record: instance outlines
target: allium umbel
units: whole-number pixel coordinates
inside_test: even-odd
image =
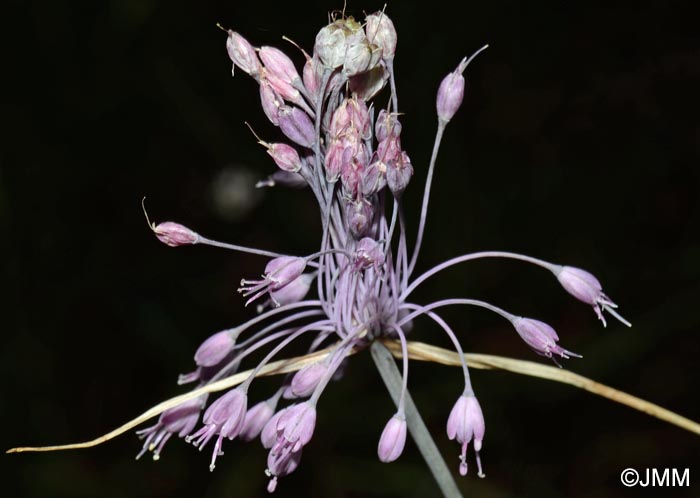
[[[627,325],[594,276],[585,271],[510,252],[486,251],[459,256],[439,264],[416,276],[415,270],[424,235],[432,181],[439,147],[446,127],[460,107],[465,95],[465,70],[481,49],[446,75],[436,91],[437,131],[432,155],[427,165],[422,157],[414,164],[404,147],[393,65],[398,41],[394,25],[384,12],[369,15],[363,24],[350,17],[335,18],[316,35],[312,56],[303,51],[305,63],[301,72],[289,56],[273,46],[257,48],[236,32],[229,30],[226,46],[231,62],[259,84],[262,115],[281,130],[271,143],[258,138],[279,169],[259,186],[305,186],[318,203],[322,237],[309,255],[297,256],[210,240],[175,222],[150,225],[159,240],[170,246],[205,244],[266,257],[260,278],[243,278],[238,290],[246,299],[246,305],[257,301],[257,316],[234,328],[215,334],[201,344],[195,355],[196,371],[180,377],[180,383],[195,382],[201,388],[236,372],[247,357],[263,348],[269,349],[242,384],[219,397],[205,410],[199,430],[195,426],[207,399],[202,397],[163,413],[157,425],[139,433],[146,439],[141,455],[149,449],[158,458],[166,441],[175,433],[201,449],[215,438],[210,469],[222,453],[223,439],[250,440],[259,436],[269,454],[267,462],[268,491],[275,491],[279,478],[293,472],[301,462],[302,449],[312,441],[319,402],[331,380],[338,380],[349,352],[365,349],[378,339],[399,340],[403,353],[403,380],[397,411],[384,428],[378,443],[378,458],[385,463],[397,459],[404,449],[407,430],[406,397],[409,368],[406,337],[419,317],[429,318],[446,334],[460,357],[465,386],[447,419],[447,436],[460,444],[459,474],[467,475],[467,446],[472,443],[479,474],[483,478],[480,455],[485,432],[484,416],[472,386],[458,337],[437,311],[444,306],[465,305],[483,307],[509,320],[522,340],[540,355],[565,358],[577,355],[559,346],[555,329],[538,320],[520,317],[483,301],[460,296],[421,305],[411,299],[412,292],[427,279],[459,263],[486,258],[507,258],[533,264],[553,272],[566,291],[594,308],[601,321],[605,310]],[[309,353],[325,348],[329,352],[321,359],[286,377],[272,396],[248,409],[248,392],[259,371],[291,344],[305,341]],[[414,166],[427,175],[415,241],[408,242],[409,225],[403,213],[403,199],[413,177]],[[388,85],[388,98],[371,99]]]

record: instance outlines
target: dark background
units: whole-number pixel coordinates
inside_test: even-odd
[[[218,21],[241,32],[256,45],[274,44],[303,61],[280,37],[285,34],[309,50],[330,9],[343,7],[340,2],[171,2],[152,0],[37,2],[13,0],[3,7],[3,117],[6,125],[0,155],[0,219],[3,234],[3,346],[0,354],[2,447],[81,441],[110,430],[158,401],[177,393],[176,375],[191,369],[193,352],[205,336],[250,317],[235,289],[240,278],[260,272],[261,259],[204,247],[171,249],[157,242],[145,224],[139,201],[145,194],[152,219],[180,221],[210,237],[291,253],[309,253],[317,248],[318,216],[308,192],[269,191],[252,198],[246,185],[275,168],[242,123],[247,120],[268,139],[277,136],[258,107],[256,83],[240,72],[233,80]],[[405,112],[403,140],[417,171],[406,197],[413,230],[435,127],[434,99],[439,80],[465,56],[487,42],[492,45],[469,69],[465,104],[448,129],[438,166],[421,269],[456,254],[483,249],[509,249],[594,271],[634,327],[629,330],[614,321],[603,330],[589,308],[565,294],[547,273],[518,263],[489,261],[460,266],[427,283],[417,296],[422,302],[451,296],[485,298],[516,313],[540,318],[556,326],[564,346],[585,356],[566,367],[697,419],[700,248],[698,195],[700,36],[688,2],[629,3],[600,7],[588,2],[394,2],[387,8],[400,34],[396,62],[400,109]],[[665,496],[698,496],[700,439],[690,433],[568,386],[502,372],[471,373],[488,423],[483,456],[487,478],[480,481],[473,472],[459,481],[466,496],[588,497],[651,496],[661,490],[622,487],[618,478],[622,468],[691,468],[691,488],[662,490]],[[265,455],[259,444],[228,443],[215,473],[208,473],[209,447],[202,455],[178,439],[168,443],[160,462],[132,460],[140,446],[133,432],[98,448],[68,453],[5,455],[0,459],[4,496],[69,497],[263,496]],[[344,381],[333,384],[321,400],[318,426],[298,471],[280,482],[278,496],[435,496],[438,491],[412,442],[398,462],[388,465],[376,461],[376,441],[393,408],[367,354],[353,359]],[[459,370],[417,363],[411,369],[410,386],[438,443],[456,473],[458,447],[443,434],[447,416],[461,389]],[[476,309],[445,311],[467,350],[543,361],[526,348],[505,321]],[[414,337],[446,346],[437,329],[421,321]],[[359,17],[382,7],[382,1],[351,2],[347,12]],[[262,380],[252,396],[265,396],[275,385]]]

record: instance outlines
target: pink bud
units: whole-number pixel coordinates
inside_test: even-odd
[[[234,64],[234,68],[237,66],[246,73],[255,77],[260,73],[261,66],[254,48],[246,39],[237,33],[229,30],[226,45],[227,51],[230,58]],[[232,73],[233,76],[233,68]]]
[[[382,56],[386,59],[390,59],[394,57],[396,51],[397,41],[397,33],[393,23],[384,12],[377,12],[366,17],[366,24],[365,28],[368,40],[372,43],[378,45],[382,51]]]
[[[314,97],[318,94],[321,83],[321,80],[319,74],[319,69],[320,61],[315,57],[313,58],[309,58],[308,57],[303,69],[303,83],[310,95]]]
[[[475,396],[462,394],[454,406],[449,416],[447,424],[447,435],[450,440],[456,439],[462,445],[460,459],[461,461],[459,469],[461,475],[466,475],[467,471],[466,456],[467,445],[473,438],[478,468],[478,476],[484,477],[479,454],[482,446],[482,442],[485,432],[485,424],[483,414],[478,401]]]
[[[221,362],[233,349],[235,344],[235,340],[231,332],[227,330],[216,333],[211,336],[202,343],[197,350],[194,357],[195,363],[199,366],[209,367],[214,366]]]
[[[388,463],[397,459],[403,451],[405,444],[407,432],[407,424],[404,415],[396,413],[386,425],[381,435],[378,446],[378,455],[381,462]]]
[[[327,366],[320,362],[317,362],[304,367],[296,373],[292,379],[291,388],[293,394],[298,397],[307,397],[311,395],[323,376],[327,371]]]
[[[199,239],[199,235],[183,225],[173,222],[163,222],[156,226],[152,225],[151,228],[161,242],[171,247],[176,247],[186,245],[196,244]]]
[[[537,353],[550,358],[554,353],[567,360],[571,356],[580,358],[582,356],[562,348],[557,344],[559,338],[554,329],[547,324],[538,320],[527,318],[518,317],[513,320],[513,324],[517,332],[524,341]]]
[[[264,427],[271,418],[273,416],[276,403],[271,402],[271,400],[266,400],[256,404],[246,412],[246,413],[243,425],[239,434],[239,438],[245,441],[250,441],[258,437]]]
[[[462,74],[467,62],[467,58],[464,58],[456,70],[446,76],[442,81],[438,90],[436,107],[439,120],[445,123],[449,122],[453,117],[461,105],[464,97],[465,81]]]
[[[297,107],[289,106],[284,106],[280,108],[278,116],[280,129],[292,141],[302,146],[310,148],[316,143],[316,137],[314,124],[306,113]]]
[[[295,104],[299,105],[299,103],[303,101],[299,91],[286,81],[272,74],[268,74],[266,70],[264,72],[265,78],[269,83],[274,91],[284,99]]]
[[[266,144],[268,153],[273,159],[280,169],[285,171],[297,173],[301,167],[301,160],[296,150],[292,147],[283,143],[274,143],[272,144]]]
[[[262,46],[259,52],[259,56],[265,66],[266,71],[293,86],[296,81],[300,80],[299,74],[290,58],[280,50],[276,48],[267,46]]]
[[[465,81],[463,76],[463,72],[472,60],[480,53],[489,46],[485,45],[468,58],[465,57],[454,71],[446,76],[441,83],[437,96],[437,112],[439,121],[445,124],[451,120],[461,105],[463,100],[464,95]]]
[[[269,81],[264,77],[260,82],[260,97],[263,110],[268,119],[275,125],[279,125],[279,113],[280,107],[283,103],[282,99],[272,87]]]

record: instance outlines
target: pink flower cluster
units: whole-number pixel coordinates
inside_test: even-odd
[[[459,296],[422,305],[410,299],[412,292],[427,279],[456,264],[486,258],[509,258],[533,264],[550,271],[569,294],[592,306],[601,321],[605,310],[627,325],[594,276],[583,270],[509,252],[489,251],[462,255],[439,264],[417,276],[413,276],[425,229],[431,186],[439,148],[445,129],[462,104],[465,92],[465,70],[476,54],[463,60],[441,81],[436,96],[437,130],[433,152],[430,158],[415,242],[409,245],[402,199],[415,169],[401,141],[402,130],[393,67],[397,44],[395,25],[383,11],[366,16],[362,24],[351,17],[335,18],[318,32],[312,54],[300,51],[305,62],[300,73],[291,58],[276,47],[255,47],[239,33],[230,30],[225,44],[234,69],[251,76],[258,84],[262,112],[284,137],[272,142],[258,139],[278,168],[262,186],[306,186],[318,203],[322,237],[314,252],[302,257],[210,240],[173,221],[151,226],[159,240],[171,247],[202,244],[255,254],[267,259],[261,278],[243,279],[238,290],[250,303],[258,301],[257,314],[247,322],[215,334],[202,343],[195,355],[196,370],[180,377],[179,384],[195,383],[198,388],[237,372],[247,357],[264,347],[270,350],[241,385],[227,392],[206,407],[207,397],[200,397],[164,412],[156,425],[138,433],[146,440],[139,456],[149,449],[157,459],[166,441],[175,433],[201,450],[213,439],[212,471],[226,439],[250,441],[259,437],[268,454],[269,492],[275,491],[279,478],[293,472],[300,464],[303,448],[313,439],[319,399],[331,380],[340,379],[349,350],[367,348],[376,338],[399,339],[403,350],[403,384],[398,406],[378,440],[378,458],[389,463],[402,455],[407,435],[405,400],[409,371],[406,336],[417,318],[431,319],[446,333],[461,358],[465,385],[447,419],[447,436],[461,444],[459,473],[467,474],[467,447],[472,442],[479,473],[483,477],[480,455],[485,432],[484,415],[474,392],[458,337],[437,311],[452,304],[483,307],[507,319],[524,342],[537,353],[553,359],[579,356],[559,346],[559,337],[552,327],[538,320],[517,316],[484,301]],[[305,340],[309,353],[328,346],[331,352],[319,361],[285,377],[278,389],[269,397],[248,408],[249,389],[261,368],[279,355],[289,344]],[[387,85],[389,95],[385,101],[378,100]],[[202,426],[196,428],[203,409]]]

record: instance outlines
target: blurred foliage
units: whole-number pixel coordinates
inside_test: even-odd
[[[233,79],[218,21],[239,31],[256,44],[283,46],[301,65],[302,57],[279,37],[284,34],[310,49],[316,32],[339,2],[169,2],[154,0],[48,1],[11,0],[5,4],[3,116],[7,126],[0,154],[0,222],[3,230],[4,342],[0,352],[3,446],[61,443],[92,438],[178,391],[175,376],[191,368],[193,351],[205,336],[250,317],[235,289],[241,276],[256,274],[262,260],[206,248],[170,249],[158,243],[145,225],[139,199],[145,194],[151,218],[177,220],[211,237],[293,253],[313,252],[319,231],[317,211],[307,192],[268,191],[248,212],[227,213],[217,201],[222,172],[267,176],[274,166],[242,124],[247,119],[264,138],[278,135],[258,108],[256,84],[242,74]],[[487,42],[492,46],[468,70],[468,91],[462,111],[449,127],[439,161],[421,267],[473,249],[509,249],[586,268],[598,275],[635,327],[599,327],[591,310],[564,294],[548,274],[515,263],[490,261],[460,267],[428,282],[417,296],[424,300],[455,296],[485,298],[517,313],[541,318],[558,328],[564,346],[585,356],[566,367],[698,419],[700,257],[698,88],[700,81],[700,36],[690,2],[650,2],[600,7],[587,2],[392,2],[387,11],[398,28],[397,78],[405,142],[417,172],[406,196],[410,221],[415,219],[435,127],[434,98],[438,82],[464,56]],[[626,467],[691,467],[691,488],[663,490],[666,497],[696,496],[700,438],[569,387],[497,372],[473,373],[488,427],[483,456],[487,477],[460,479],[465,496],[590,497],[639,496],[619,483],[619,472]],[[213,474],[208,471],[208,458],[179,441],[169,443],[160,462],[132,461],[140,445],[134,436],[83,452],[4,456],[1,466],[6,497],[60,497],[261,496],[264,492],[265,454],[258,444],[231,443]],[[318,427],[298,472],[279,483],[278,496],[435,496],[437,490],[413,445],[391,466],[376,461],[376,441],[393,408],[368,355],[360,355],[321,401]],[[445,418],[460,392],[460,372],[433,365],[413,365],[410,380],[412,390],[441,449],[457,470],[457,447],[444,437]],[[446,311],[467,350],[533,358],[506,323],[474,309]],[[414,337],[438,344],[447,344],[429,322],[419,323]],[[382,7],[382,1],[347,6],[356,17]],[[264,396],[275,385],[263,380],[253,396]]]

